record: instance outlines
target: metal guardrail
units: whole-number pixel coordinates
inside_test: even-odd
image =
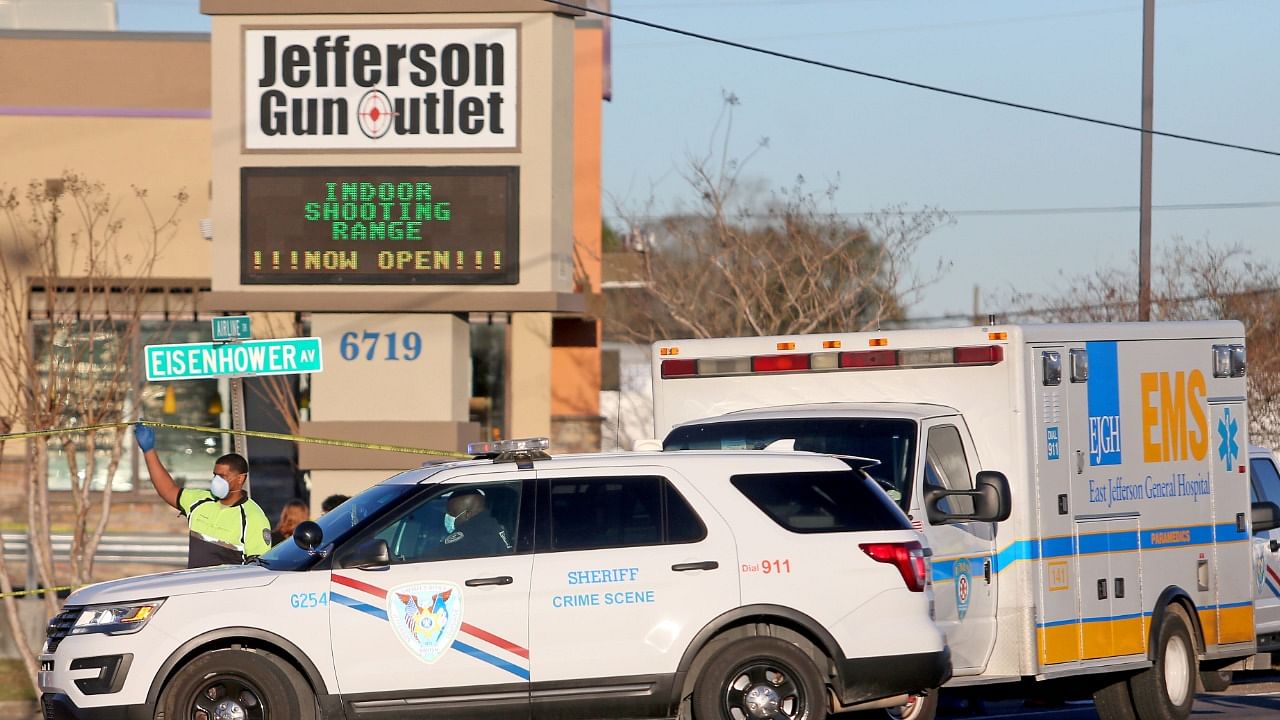
[[[95,563],[126,563],[167,565],[186,567],[189,542],[185,536],[163,535],[124,535],[108,534],[103,536],[95,556]],[[25,534],[15,533],[3,533],[6,561],[24,562],[27,558],[27,538]],[[52,544],[55,560],[68,561],[72,535],[52,535]]]

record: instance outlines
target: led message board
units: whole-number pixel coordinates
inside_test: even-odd
[[[241,284],[516,284],[519,280],[519,242],[518,169],[514,167],[293,167],[241,169]]]

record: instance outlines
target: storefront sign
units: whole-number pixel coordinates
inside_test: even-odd
[[[519,244],[518,169],[513,167],[459,167],[437,168],[401,167],[292,167],[288,168],[243,168],[241,176],[241,283],[248,284],[516,284],[519,280]]]
[[[409,27],[405,28],[372,28],[246,29],[244,33],[244,143],[246,150],[357,149],[469,150],[518,148],[518,30],[514,27]]]

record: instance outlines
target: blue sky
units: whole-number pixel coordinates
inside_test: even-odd
[[[604,184],[610,201],[638,211],[652,194],[661,210],[689,195],[677,172],[687,154],[705,149],[727,91],[739,97],[732,139],[737,153],[747,153],[758,138],[769,137],[769,147],[753,159],[747,174],[780,189],[802,174],[815,188],[839,177],[835,207],[851,214],[899,204],[957,211],[956,223],[925,238],[917,257],[925,268],[942,259],[951,269],[910,311],[920,317],[970,312],[975,284],[984,295],[1050,289],[1069,277],[1128,262],[1137,247],[1138,215],[1134,212],[982,216],[965,211],[1138,205],[1138,134],[982,104],[685,39],[618,21],[613,32],[613,100],[604,111]],[[1136,125],[1140,122],[1141,0],[614,0],[614,12],[886,75]],[[1156,2],[1155,129],[1280,150],[1280,82],[1280,4],[1271,0],[1165,0]],[[1155,139],[1153,196],[1155,205],[1280,201],[1280,158]],[[1247,246],[1258,257],[1280,265],[1280,207],[1221,210],[1157,210],[1152,217],[1154,253],[1176,237]],[[126,30],[209,30],[194,0],[119,0],[120,28]],[[982,312],[1005,311],[1003,304],[983,303]]]

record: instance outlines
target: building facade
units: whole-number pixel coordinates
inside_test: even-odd
[[[315,376],[251,379],[246,392],[247,428],[456,450],[472,439],[551,434],[556,447],[592,451],[600,447],[600,326],[587,310],[600,282],[600,109],[606,83],[604,27],[596,20],[531,9],[537,2],[491,3],[504,24],[520,29],[520,109],[540,113],[545,122],[522,116],[519,151],[445,155],[432,151],[270,150],[255,154],[243,139],[243,49],[234,39],[252,36],[238,3],[207,1],[202,8],[214,16],[214,35],[0,30],[0,64],[24,69],[0,80],[0,183],[22,205],[15,218],[54,197],[67,208],[51,232],[56,252],[66,255],[56,279],[25,274],[24,299],[33,367],[55,368],[61,350],[105,333],[94,316],[137,317],[137,333],[78,364],[79,376],[97,377],[99,384],[124,383],[117,423],[142,418],[186,426],[229,427],[231,406],[226,378],[149,384],[141,372],[143,345],[207,341],[212,317],[249,312],[256,336],[324,335],[325,351],[337,359]],[[252,235],[239,212],[251,201],[235,192],[249,168],[412,168],[456,163],[520,168],[521,286],[410,285],[266,284],[247,283],[245,243],[223,240],[237,230]],[[288,499],[310,493],[314,509],[329,491],[350,492],[423,458],[355,450],[344,453],[286,442],[250,439],[252,491],[271,515]],[[93,483],[114,488],[109,533],[185,533],[183,521],[153,495],[128,432],[102,431],[91,448]],[[70,466],[64,456],[71,447],[53,439],[34,454],[28,441],[6,442],[0,472],[0,514],[8,532],[24,530],[29,469],[47,453],[47,485],[56,533],[71,524],[70,474],[87,472],[83,459]],[[393,2],[367,16],[325,16],[320,2],[307,17],[288,17],[290,26],[385,29],[495,24],[496,15],[458,17],[442,2],[435,17],[408,16]],[[183,483],[208,483],[213,458],[232,447],[227,435],[161,429],[160,450],[173,475]],[[399,361],[414,352],[442,360],[416,374],[394,376],[388,365],[342,366],[343,340],[357,329],[396,341]],[[111,231],[110,246],[133,283],[91,283],[76,250],[78,239]],[[94,196],[110,204],[109,228],[80,221],[65,185],[83,178],[100,183]],[[20,273],[23,227],[2,226],[0,249]],[[12,430],[38,430],[11,410],[24,385],[17,383],[1,394]],[[79,287],[85,305],[73,322],[49,310]],[[550,165],[557,183],[540,190],[532,181]],[[121,299],[127,288],[141,288],[128,313]],[[405,412],[399,394],[418,398],[409,406],[440,411]],[[81,423],[88,415],[67,407],[64,422]],[[102,576],[117,575],[122,567],[100,566]],[[544,216],[529,212],[540,202],[552,210]],[[214,68],[235,78],[218,85]]]

